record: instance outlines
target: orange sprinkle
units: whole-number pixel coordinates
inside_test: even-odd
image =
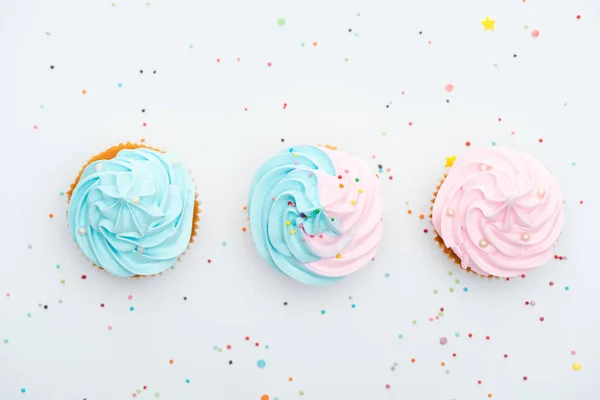
[[[410,209],[408,209],[407,212],[409,215],[412,214],[413,211]]]
[[[247,228],[246,227],[242,227],[242,231],[245,232],[246,232]]]
[[[262,395],[261,397],[261,400],[269,400],[269,396],[265,394],[266,395]]]
[[[340,188],[344,188],[344,185],[340,183],[339,186]]]
[[[412,358],[411,361],[413,363],[417,360],[414,358]]]
[[[317,42],[313,42],[313,46],[317,47],[316,46],[319,44]]]
[[[490,392],[488,395],[488,398],[491,398],[492,396],[492,395]]]
[[[86,88],[85,90],[84,88],[82,91],[82,94],[86,94],[87,92]]]
[[[441,362],[441,365],[442,367],[445,366],[445,362]]]
[[[288,379],[291,383],[293,381],[293,377],[289,377]]]
[[[243,210],[246,211],[247,210],[247,206],[243,206]]]
[[[424,214],[420,214],[419,217],[421,220],[424,219]]]
[[[172,359],[168,361],[170,362],[168,363],[173,364],[174,362],[174,360]]]
[[[52,213],[50,213],[48,214],[49,218],[53,218],[54,216],[54,214]]]
[[[145,142],[145,138],[141,138],[141,142],[144,143]]]

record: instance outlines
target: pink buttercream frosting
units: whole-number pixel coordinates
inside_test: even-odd
[[[315,171],[318,179],[318,189],[323,208],[328,217],[336,218],[341,234],[337,236],[324,235],[311,237],[308,233],[305,238],[314,251],[322,257],[319,261],[306,264],[307,269],[322,276],[333,277],[341,277],[349,274],[361,268],[373,259],[378,249],[382,236],[382,218],[384,203],[380,193],[380,187],[378,179],[368,166],[366,162],[358,157],[344,152],[321,148],[331,160],[335,168],[336,175],[332,176],[320,170]]]
[[[448,247],[461,259],[463,268],[469,267],[478,274],[502,277],[511,277],[521,275],[547,262],[553,255],[554,246],[561,232],[564,220],[564,211],[561,190],[557,181],[541,163],[530,155],[506,148],[486,148],[472,151],[457,158],[440,188],[434,201],[432,221],[437,233]]]

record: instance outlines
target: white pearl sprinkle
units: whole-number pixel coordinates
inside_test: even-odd
[[[180,160],[175,158],[175,159],[172,160],[172,165],[174,166],[178,166],[180,164]]]
[[[521,240],[525,242],[528,242],[530,239],[530,234],[526,233],[523,233],[521,236]]]
[[[104,170],[104,165],[100,163],[99,163],[95,165],[95,170],[96,172],[100,172]]]
[[[142,254],[145,250],[146,249],[140,246],[138,246],[136,250],[137,252],[141,254],[141,252]]]
[[[480,171],[483,172],[489,171],[491,168],[490,166],[485,164],[481,164],[480,167]]]
[[[446,212],[445,212],[448,217],[453,217],[455,214],[453,209],[451,208],[446,209]]]
[[[546,191],[543,189],[539,189],[537,192],[537,194],[539,198],[543,198],[546,194]]]
[[[79,235],[85,235],[87,232],[86,228],[82,227],[78,227],[77,231]]]
[[[479,243],[479,246],[482,248],[486,248],[488,245],[488,241],[484,239],[481,239]]]
[[[140,197],[138,196],[134,196],[133,198],[132,196],[131,202],[135,205],[139,204],[140,202]]]

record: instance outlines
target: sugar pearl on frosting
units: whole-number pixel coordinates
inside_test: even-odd
[[[134,196],[133,198],[132,196],[131,202],[136,205],[140,203],[140,197],[138,196]]]
[[[142,253],[145,251],[145,248],[140,246],[137,246],[136,251],[141,254]]]
[[[539,189],[537,192],[537,194],[539,198],[543,198],[546,194],[546,191],[543,189]]]
[[[80,235],[85,235],[87,232],[86,228],[82,227],[78,227],[77,232]]]
[[[178,166],[180,164],[180,160],[176,158],[175,157],[172,161],[172,165],[174,166]]]
[[[488,171],[492,168],[490,166],[485,164],[481,164],[480,167],[480,171],[483,172]]]
[[[446,211],[446,215],[449,217],[453,217],[455,214],[453,209],[451,208],[447,208]]]
[[[104,165],[100,163],[96,164],[94,168],[96,172],[100,172],[104,170]]]
[[[527,242],[530,240],[530,234],[528,233],[522,233],[521,238],[522,241]]]
[[[486,248],[488,245],[488,241],[485,239],[481,239],[479,243],[479,246],[482,248]]]

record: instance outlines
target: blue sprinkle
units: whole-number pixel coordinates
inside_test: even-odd
[[[327,312],[325,310],[321,310],[321,314],[325,315],[324,314]]]
[[[292,148],[291,148],[289,149],[289,153],[291,153],[295,150]]]
[[[188,383],[189,385],[190,381],[189,379],[188,379],[186,379],[186,383]]]
[[[565,286],[565,290],[569,291],[567,290],[569,290],[569,286]]]
[[[118,87],[122,87],[122,83],[118,83]]]
[[[467,286],[466,288],[465,286],[463,289],[464,292],[467,292],[468,290]]]
[[[400,339],[402,339],[404,337],[403,334],[399,334],[398,337]]]
[[[356,308],[356,305],[354,304],[351,305],[352,308]],[[567,289],[568,289],[568,288],[567,287]]]
[[[294,226],[298,225],[296,223],[296,221],[292,221],[292,225]]]
[[[266,366],[266,362],[263,360],[258,360],[257,362],[257,366],[262,369],[263,368]]]
[[[27,392],[26,391],[26,388],[22,388],[21,391],[23,393]]]
[[[130,311],[134,311],[134,307],[132,305],[130,308]]]
[[[496,142],[494,140],[492,143],[492,146],[496,146]]]
[[[456,334],[455,332],[455,336],[458,337],[460,336],[460,333],[457,332]]]

